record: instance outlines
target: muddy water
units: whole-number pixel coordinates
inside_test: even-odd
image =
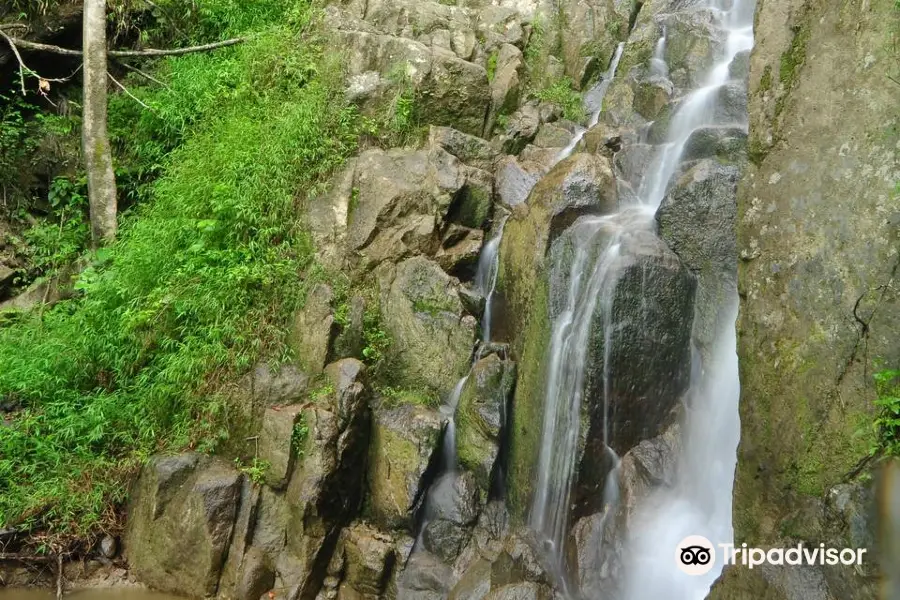
[[[75,591],[65,594],[64,599],[69,600],[184,600],[174,595],[156,593],[138,589],[121,588],[119,589],[87,590]],[[0,588],[0,600],[55,600],[55,594],[45,590]]]

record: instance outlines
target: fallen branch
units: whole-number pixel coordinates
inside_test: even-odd
[[[244,38],[234,38],[225,41],[185,48],[167,49],[123,50],[110,50],[106,52],[108,56],[116,58],[123,58],[176,56],[192,53],[207,51],[243,43]],[[83,55],[82,50],[74,50],[10,37],[3,34],[11,45],[30,50],[46,52],[69,56],[79,57]]]
[[[145,72],[138,68],[121,61],[117,61],[120,65],[136,73],[142,77],[167,89],[171,89],[168,85]]]
[[[23,97],[26,93],[24,78],[24,70],[31,70],[25,65],[23,60],[13,39],[1,30],[0,29],[0,34],[9,44],[13,53],[19,64],[19,72],[21,90]]]
[[[111,75],[112,74],[107,73],[111,81],[118,87],[128,96],[134,100],[143,107],[151,112],[155,112],[152,108],[138,98],[132,93],[122,84]]]

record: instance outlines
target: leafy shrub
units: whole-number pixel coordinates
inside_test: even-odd
[[[567,119],[574,121],[580,121],[584,119],[585,113],[581,95],[573,89],[571,80],[568,77],[554,82],[535,93],[536,97],[541,100],[557,104],[563,111],[563,116]]]

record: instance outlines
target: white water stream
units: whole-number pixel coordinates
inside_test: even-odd
[[[715,122],[720,90],[729,82],[732,62],[739,53],[752,49],[753,0],[710,0],[706,9],[716,15],[725,40],[718,59],[704,78],[703,84],[683,97],[671,117],[665,143],[657,146],[639,187],[637,203],[606,217],[581,218],[570,231],[575,248],[568,260],[568,290],[563,310],[554,320],[545,394],[542,439],[530,524],[542,536],[560,574],[565,571],[565,545],[568,535],[586,365],[592,317],[599,305],[604,316],[604,415],[609,410],[609,336],[616,324],[610,322],[610,304],[619,272],[617,266],[623,241],[638,232],[655,229],[654,216],[678,167],[686,142],[697,128],[733,124]],[[686,409],[675,487],[647,500],[635,520],[626,551],[624,585],[626,600],[700,600],[721,571],[720,565],[703,578],[686,576],[675,566],[675,547],[687,535],[702,535],[716,543],[732,542],[731,497],[739,431],[737,406],[739,391],[734,325],[737,313],[737,296],[734,290],[727,307],[720,307],[727,315],[708,364],[693,365],[691,387],[692,405]],[[603,491],[604,520],[618,501],[617,476],[618,459],[608,445],[608,425],[604,422],[604,444],[615,460]],[[664,28],[651,61],[651,74],[664,77],[668,70],[665,60],[667,35]],[[560,157],[568,156],[581,138],[581,132]],[[621,53],[621,46],[610,70],[613,74]],[[612,76],[602,82],[608,88]]]

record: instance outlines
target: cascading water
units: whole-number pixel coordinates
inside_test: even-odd
[[[667,77],[668,75],[668,67],[665,61],[665,56],[667,37],[667,33],[664,25],[662,28],[662,33],[655,47],[653,55],[651,59],[651,73],[658,76]]]
[[[452,480],[457,471],[458,461],[456,438],[456,412],[463,391],[472,371],[471,366],[469,372],[457,382],[441,409],[447,421],[442,443],[440,473],[436,484],[428,491],[425,501],[423,522],[420,527],[418,545],[425,527],[434,516],[434,507],[439,496],[453,493]],[[474,280],[476,289],[485,300],[485,307],[481,322],[482,339],[479,350],[485,348],[490,342],[492,318],[492,301],[495,293],[499,268],[499,249],[506,220],[505,215],[500,222],[494,237],[485,244],[480,255]],[[477,362],[480,353],[476,353],[472,366]]]
[[[589,122],[587,128],[579,128],[568,145],[560,152],[556,159],[556,163],[571,155],[575,148],[582,139],[587,130],[597,125],[602,109],[603,100],[616,74],[624,49],[625,44],[622,41],[617,47],[610,62],[608,69],[602,76],[597,85],[586,94],[586,103],[596,107],[592,114]]]
[[[611,335],[619,324],[612,321],[610,304],[620,272],[618,266],[622,249],[631,235],[656,229],[654,216],[678,167],[687,141],[699,127],[745,125],[746,123],[723,122],[717,113],[720,90],[729,82],[732,62],[739,53],[752,49],[753,0],[712,0],[699,10],[711,10],[725,39],[720,56],[699,87],[685,95],[670,118],[666,142],[658,146],[641,181],[635,203],[607,217],[583,217],[568,230],[575,249],[566,256],[566,264],[553,264],[555,270],[568,269],[568,287],[563,305],[553,320],[550,355],[545,392],[542,438],[530,524],[543,538],[560,577],[560,585],[566,590],[564,570],[574,476],[592,315],[601,310],[604,345],[603,366],[604,447],[612,459],[602,498],[604,522],[618,501],[618,459],[610,447],[608,424]],[[684,577],[673,561],[675,547],[686,535],[697,534],[721,542],[731,542],[731,494],[739,430],[737,412],[738,382],[735,332],[737,297],[735,288],[721,311],[721,328],[706,363],[694,368],[690,386],[691,406],[686,408],[675,489],[647,501],[637,528],[630,535],[623,583],[627,600],[662,598],[693,600],[704,598],[720,570],[714,569],[707,577]],[[666,76],[665,53],[668,33],[663,29],[650,66],[652,76]]]

